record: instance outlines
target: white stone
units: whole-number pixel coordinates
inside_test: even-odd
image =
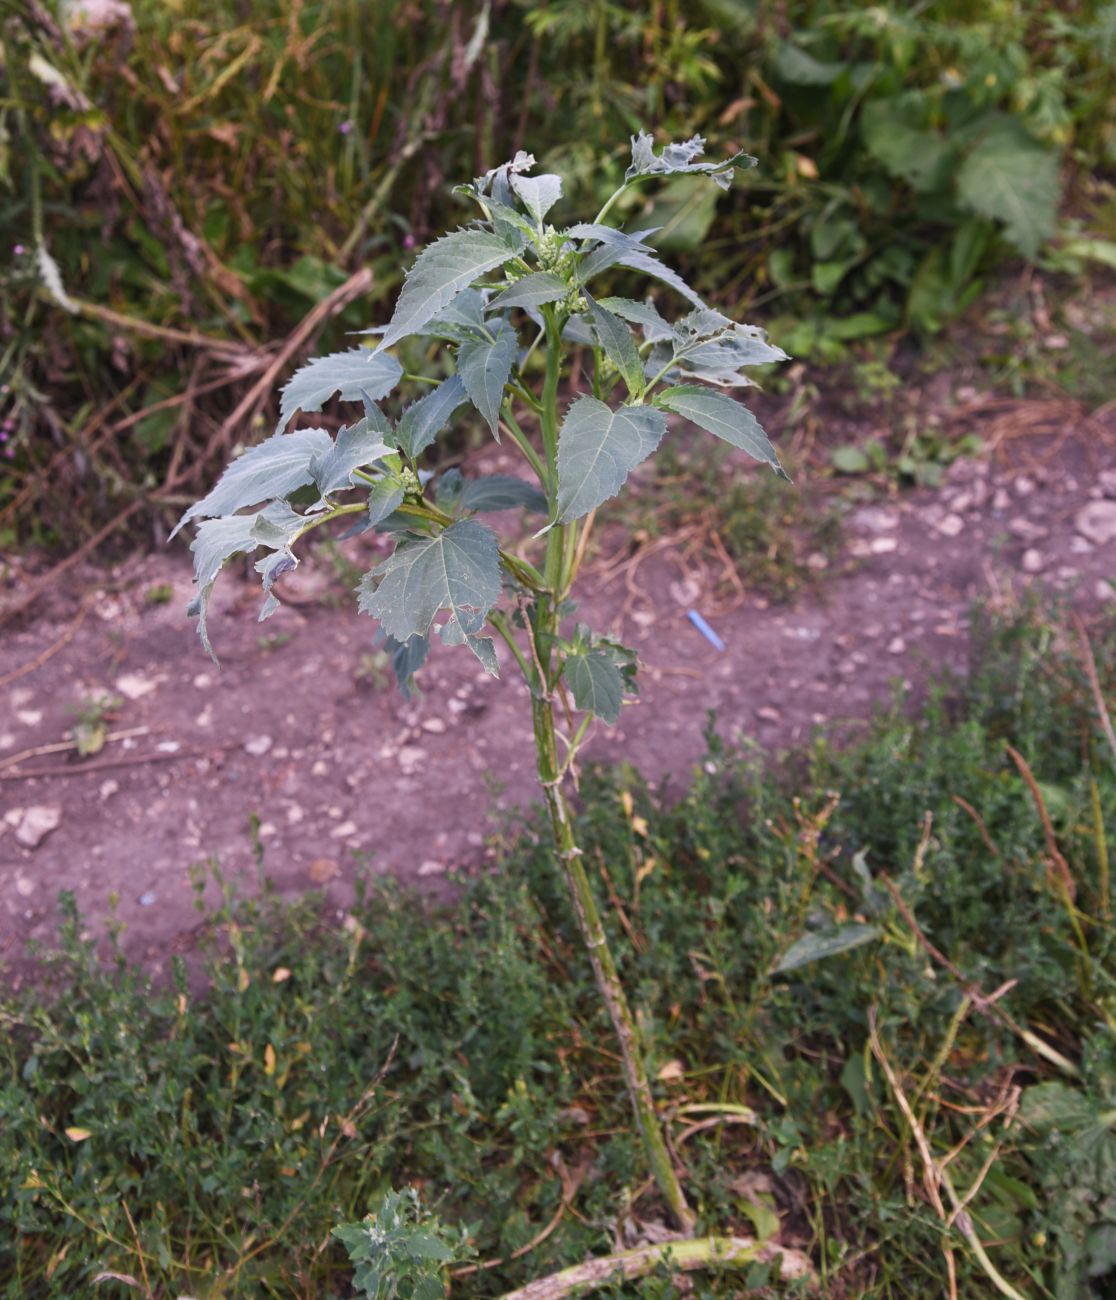
[[[417,869],[417,874],[421,877],[425,877],[444,874],[446,870],[446,866],[439,862],[432,860],[424,860]]]
[[[1022,567],[1025,572],[1034,574],[1042,571],[1046,565],[1046,558],[1041,552],[1034,548],[1027,548],[1022,557]]]
[[[948,514],[936,524],[937,530],[947,537],[955,537],[963,531],[964,527],[964,522],[960,516],[953,513]]]
[[[266,755],[272,747],[273,741],[271,736],[265,734],[253,738],[246,742],[244,746],[245,751],[249,754],[257,757]]]
[[[31,895],[34,889],[34,882],[29,878],[18,874],[15,879],[15,884],[16,892],[23,897],[27,897]]]
[[[423,730],[433,734],[443,734],[446,730],[446,724],[443,719],[436,717],[431,717],[423,721],[421,725]]]
[[[877,536],[872,538],[869,544],[869,549],[872,554],[882,554],[894,552],[898,549],[898,539],[893,536]]]
[[[1078,532],[1095,545],[1103,545],[1116,538],[1116,501],[1101,500],[1092,502],[1082,508],[1075,517],[1075,526]]]
[[[357,832],[357,826],[352,820],[343,822],[332,828],[328,835],[333,838],[349,838],[355,836]]]
[[[106,801],[118,792],[119,788],[119,782],[113,779],[107,779],[101,783],[99,790],[99,796],[102,801]]]
[[[21,710],[17,710],[15,715],[18,721],[25,726],[32,727],[38,726],[42,719],[42,711],[35,709],[25,709]]]
[[[27,808],[24,812],[16,832],[16,839],[27,848],[36,848],[61,822],[61,808],[57,805],[38,805]]]
[[[117,692],[129,700],[137,700],[156,690],[156,683],[135,673],[122,675],[115,680],[114,685]]]
[[[890,654],[898,655],[906,652],[906,641],[900,636],[895,636],[889,643],[887,649]]]

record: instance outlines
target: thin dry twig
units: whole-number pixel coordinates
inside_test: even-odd
[[[1087,676],[1102,729],[1114,757],[1116,760],[1116,736],[1103,693],[1091,644],[1084,624],[1079,615],[1074,614],[1073,621],[1081,643],[1083,664]]]
[[[1051,860],[1057,869],[1069,899],[1071,903],[1076,894],[1076,885],[1069,867],[1057,844],[1053,828],[1041,791],[1029,766],[1021,754],[1011,744],[1006,744],[1005,748],[1030,791],[1042,824],[1048,852]]]
[[[973,821],[983,842],[995,859],[1000,860],[1002,855],[993,841],[982,817],[974,807],[959,795],[952,795],[953,802],[963,810]]]
[[[26,749],[0,761],[0,770],[15,766],[26,759],[75,750],[79,747],[76,740],[69,741],[55,742]],[[112,743],[149,734],[150,728],[143,726],[108,734],[104,743]]]
[[[53,644],[30,661],[0,677],[0,688],[39,669],[70,642],[83,623],[93,598],[88,594],[83,597],[76,615],[68,627]]]

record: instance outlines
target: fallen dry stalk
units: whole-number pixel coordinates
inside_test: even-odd
[[[812,1276],[812,1268],[808,1259],[802,1252],[769,1243],[761,1245],[749,1237],[705,1237],[641,1246],[618,1254],[588,1261],[535,1281],[503,1296],[501,1300],[557,1300],[619,1280],[629,1281],[646,1276],[662,1266],[678,1271],[693,1271],[717,1266],[738,1268],[754,1262],[778,1262],[782,1281]],[[738,1291],[736,1295],[745,1296],[749,1291]]]

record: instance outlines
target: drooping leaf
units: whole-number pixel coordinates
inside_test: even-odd
[[[586,301],[595,332],[606,355],[614,364],[624,381],[630,395],[635,399],[642,393],[644,385],[643,366],[628,325],[617,316],[600,305],[586,292]]]
[[[307,413],[320,411],[324,403],[337,394],[345,401],[359,401],[364,392],[372,402],[381,399],[395,387],[402,375],[402,368],[395,358],[387,354],[362,348],[315,358],[297,371],[282,390],[278,429],[283,429],[297,410]]]
[[[704,152],[705,139],[697,134],[686,141],[664,145],[660,154],[655,155],[653,136],[642,131],[632,138],[632,162],[625,174],[625,180],[630,181],[642,175],[670,175],[684,173],[703,173],[720,188],[726,190],[731,186],[735,165],[754,166],[757,160],[742,153],[718,162],[696,162]]]
[[[283,497],[315,480],[310,464],[315,456],[328,454],[332,450],[333,440],[325,429],[307,428],[284,434],[275,434],[245,452],[228,466],[212,490],[184,513],[171,534],[172,539],[189,520],[232,515],[237,511],[264,501]]]
[[[856,923],[843,926],[833,932],[807,934],[790,946],[774,969],[773,973],[786,973],[800,968],[812,962],[842,953],[877,939],[880,934],[878,927]]]
[[[558,474],[558,518],[562,523],[579,518],[618,492],[632,469],[655,451],[666,431],[666,415],[651,406],[625,406],[614,411],[596,398],[586,395],[577,399],[568,410],[559,433],[557,458]]]
[[[399,447],[413,460],[431,443],[466,399],[465,387],[460,375],[452,375],[405,410],[399,420],[396,432]]]
[[[663,391],[656,400],[661,405],[770,466],[782,477],[787,478],[776,452],[756,418],[744,405],[724,393],[694,385],[683,385]]]
[[[545,174],[532,178],[521,173],[513,173],[510,178],[511,187],[535,219],[541,225],[548,211],[562,197],[562,183],[559,175]]]
[[[331,447],[326,451],[314,453],[310,462],[310,472],[323,497],[331,493],[352,486],[353,471],[373,464],[384,456],[392,454],[393,448],[384,442],[381,431],[369,427],[369,420],[365,418],[350,426],[343,427],[338,433]]]
[[[533,308],[562,299],[570,292],[570,286],[559,277],[549,272],[539,271],[527,275],[504,290],[488,303],[489,310],[506,309],[514,307]]]
[[[584,653],[571,655],[566,660],[564,672],[577,708],[592,713],[610,725],[615,724],[619,717],[625,688],[623,675],[610,656],[601,649],[590,649]]]
[[[498,542],[492,530],[473,519],[460,520],[434,535],[406,535],[400,540],[392,556],[362,580],[359,591],[358,609],[378,619],[386,634],[403,643],[415,635],[428,636],[435,616],[442,610],[449,610],[450,620],[438,630],[446,644],[456,644],[477,636],[490,610],[499,599],[501,587]]]
[[[518,352],[518,341],[514,330],[507,326],[495,334],[495,338],[482,338],[461,346],[457,359],[458,371],[466,392],[474,405],[487,422],[494,436],[499,440],[498,422],[505,388]]]
[[[411,699],[415,692],[413,677],[424,664],[429,652],[429,639],[423,636],[413,635],[405,642],[401,642],[390,636],[385,637],[384,648],[390,659],[393,671],[400,689],[405,699]]]
[[[508,509],[523,508],[544,514],[548,506],[545,495],[537,486],[515,477],[503,475],[488,475],[481,478],[465,480],[457,501],[459,508],[484,512]]]
[[[660,314],[653,305],[619,297],[607,297],[599,300],[601,306],[633,324],[640,326],[647,341],[656,343],[672,336],[672,326]]]
[[[379,346],[381,351],[403,338],[418,332],[479,276],[504,264],[516,255],[516,251],[497,235],[477,230],[460,230],[435,241],[421,253],[408,273],[391,319]]]
[[[206,520],[200,524],[192,546],[197,592],[187,612],[198,619],[197,629],[204,648],[213,660],[218,662],[208,635],[207,622],[208,604],[217,578],[223,566],[233,555],[253,552],[263,545],[276,552],[263,567],[256,565],[263,577],[269,598],[264,607],[265,615],[273,610],[276,603],[270,593],[271,586],[280,573],[293,569],[298,562],[290,551],[291,540],[306,523],[306,518],[293,510],[286,502],[277,501],[256,512]]]
[[[1003,117],[997,120],[966,157],[957,175],[958,192],[963,203],[971,210],[1003,223],[1006,238],[1027,258],[1033,259],[1044,241],[1054,233],[1061,192],[1058,155],[1034,139],[1016,119]]]

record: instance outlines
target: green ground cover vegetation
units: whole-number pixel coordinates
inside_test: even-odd
[[[957,1225],[947,1228],[928,1191],[925,1147],[965,1205],[989,1263],[1022,1295],[1067,1300],[1111,1296],[1116,1277],[1116,946],[1108,842],[1116,816],[1116,778],[1078,638],[1025,610],[1010,619],[978,617],[970,672],[934,687],[922,708],[890,708],[841,748],[820,741],[776,767],[714,732],[687,794],[672,797],[628,771],[597,772],[585,780],[579,830],[648,1045],[655,1084],[700,1220],[807,1250],[826,1297],[945,1296],[950,1255],[961,1295],[991,1294],[989,1277]],[[71,1295],[322,1296],[350,1295],[347,1253],[330,1231],[410,1187],[455,1237],[456,1268],[505,1261],[452,1280],[452,1295],[487,1296],[638,1238],[663,1217],[644,1166],[596,994],[541,819],[500,829],[494,873],[462,882],[458,899],[436,907],[371,874],[344,928],[319,900],[239,899],[198,877],[204,977],[179,962],[158,989],[121,959],[100,965],[70,903],[48,982],[3,1006],[0,1171],[11,1192],[0,1207],[0,1294],[21,1300]],[[605,1294],[676,1297],[680,1284],[664,1274]],[[740,1295],[741,1273],[696,1278],[694,1296]],[[1116,685],[1113,640],[1094,634],[1100,690]],[[771,1295],[796,1293],[757,1263],[745,1279]]]

